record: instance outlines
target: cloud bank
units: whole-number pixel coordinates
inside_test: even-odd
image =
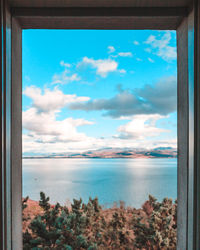
[[[70,109],[75,110],[80,110],[91,111],[98,110],[105,111],[104,115],[109,116],[113,118],[119,118],[125,116],[135,115],[142,114],[155,114],[166,115],[170,113],[175,112],[177,108],[177,88],[176,77],[170,77],[162,79],[153,86],[149,85],[145,85],[142,89],[137,89],[129,90],[131,89],[124,90],[120,89],[118,94],[113,97],[109,99],[98,99],[90,100],[86,102],[76,102],[69,105]]]
[[[175,92],[170,88],[170,84],[175,83],[174,78],[165,80],[165,86],[160,82],[154,87],[146,85],[144,89],[135,89],[135,94],[129,90],[123,90],[119,85],[118,89],[119,93],[111,99],[104,99],[90,100],[90,98],[85,96],[67,95],[60,90],[56,88],[52,90],[46,89],[43,92],[40,88],[32,87],[26,88],[23,94],[31,98],[32,102],[31,106],[26,109],[23,113],[23,152],[27,154],[33,152],[37,154],[44,154],[72,152],[83,152],[92,149],[97,149],[105,147],[121,148],[126,147],[136,148],[138,147],[151,148],[155,146],[171,145],[172,146],[176,145],[176,141],[168,140],[168,142],[153,140],[148,140],[148,138],[156,137],[163,133],[167,133],[170,131],[157,127],[157,121],[161,119],[166,118],[166,114],[174,109],[173,105],[169,108],[165,110],[165,115],[156,114],[159,105],[166,106],[173,103],[175,98],[170,99],[171,94]],[[91,137],[84,133],[77,130],[82,126],[92,126],[94,123],[83,118],[75,119],[71,117],[67,117],[63,119],[59,119],[58,115],[62,108],[66,107],[77,108],[78,104],[80,109],[89,110],[106,110],[105,114],[115,118],[123,119],[128,121],[118,127],[109,137],[105,137],[99,131],[99,137]],[[137,97],[136,93],[140,94],[156,107],[149,109],[149,104],[140,97]],[[138,109],[133,109],[132,104]],[[155,92],[152,98],[152,92]],[[140,107],[141,102],[144,104]],[[151,113],[154,109],[154,114]],[[124,139],[127,142],[124,144]]]

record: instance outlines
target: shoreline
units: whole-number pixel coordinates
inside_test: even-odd
[[[163,157],[165,156],[161,157],[64,157],[60,156],[56,157],[51,157],[39,156],[37,157],[22,157],[22,159],[177,159],[177,155],[176,157]]]

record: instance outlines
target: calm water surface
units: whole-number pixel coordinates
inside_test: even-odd
[[[149,193],[153,195],[160,201],[165,197],[170,197],[176,200],[177,194],[177,159],[23,159],[23,197],[28,195],[31,199],[38,200],[40,191],[44,191],[50,198],[52,203],[59,202],[63,204],[67,203],[73,199],[82,197],[83,201],[87,202],[89,197],[98,197],[101,204],[103,204],[107,207],[112,206],[114,202],[122,200],[128,205],[136,207],[140,207],[148,197]]]

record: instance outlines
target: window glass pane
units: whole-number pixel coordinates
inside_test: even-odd
[[[23,35],[23,198],[30,196],[24,203],[26,207],[23,212],[24,247],[30,248],[65,249],[151,249],[176,249],[176,211],[177,185],[177,77],[176,32],[168,31],[100,30],[24,30]],[[48,205],[44,194],[50,198]],[[58,201],[61,207],[55,205]]]

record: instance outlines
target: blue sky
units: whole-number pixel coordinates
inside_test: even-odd
[[[107,147],[120,148],[135,148],[176,147],[177,128],[176,95],[177,62],[176,53],[176,31],[165,31],[99,30],[23,30],[23,151],[25,155],[79,152]]]

